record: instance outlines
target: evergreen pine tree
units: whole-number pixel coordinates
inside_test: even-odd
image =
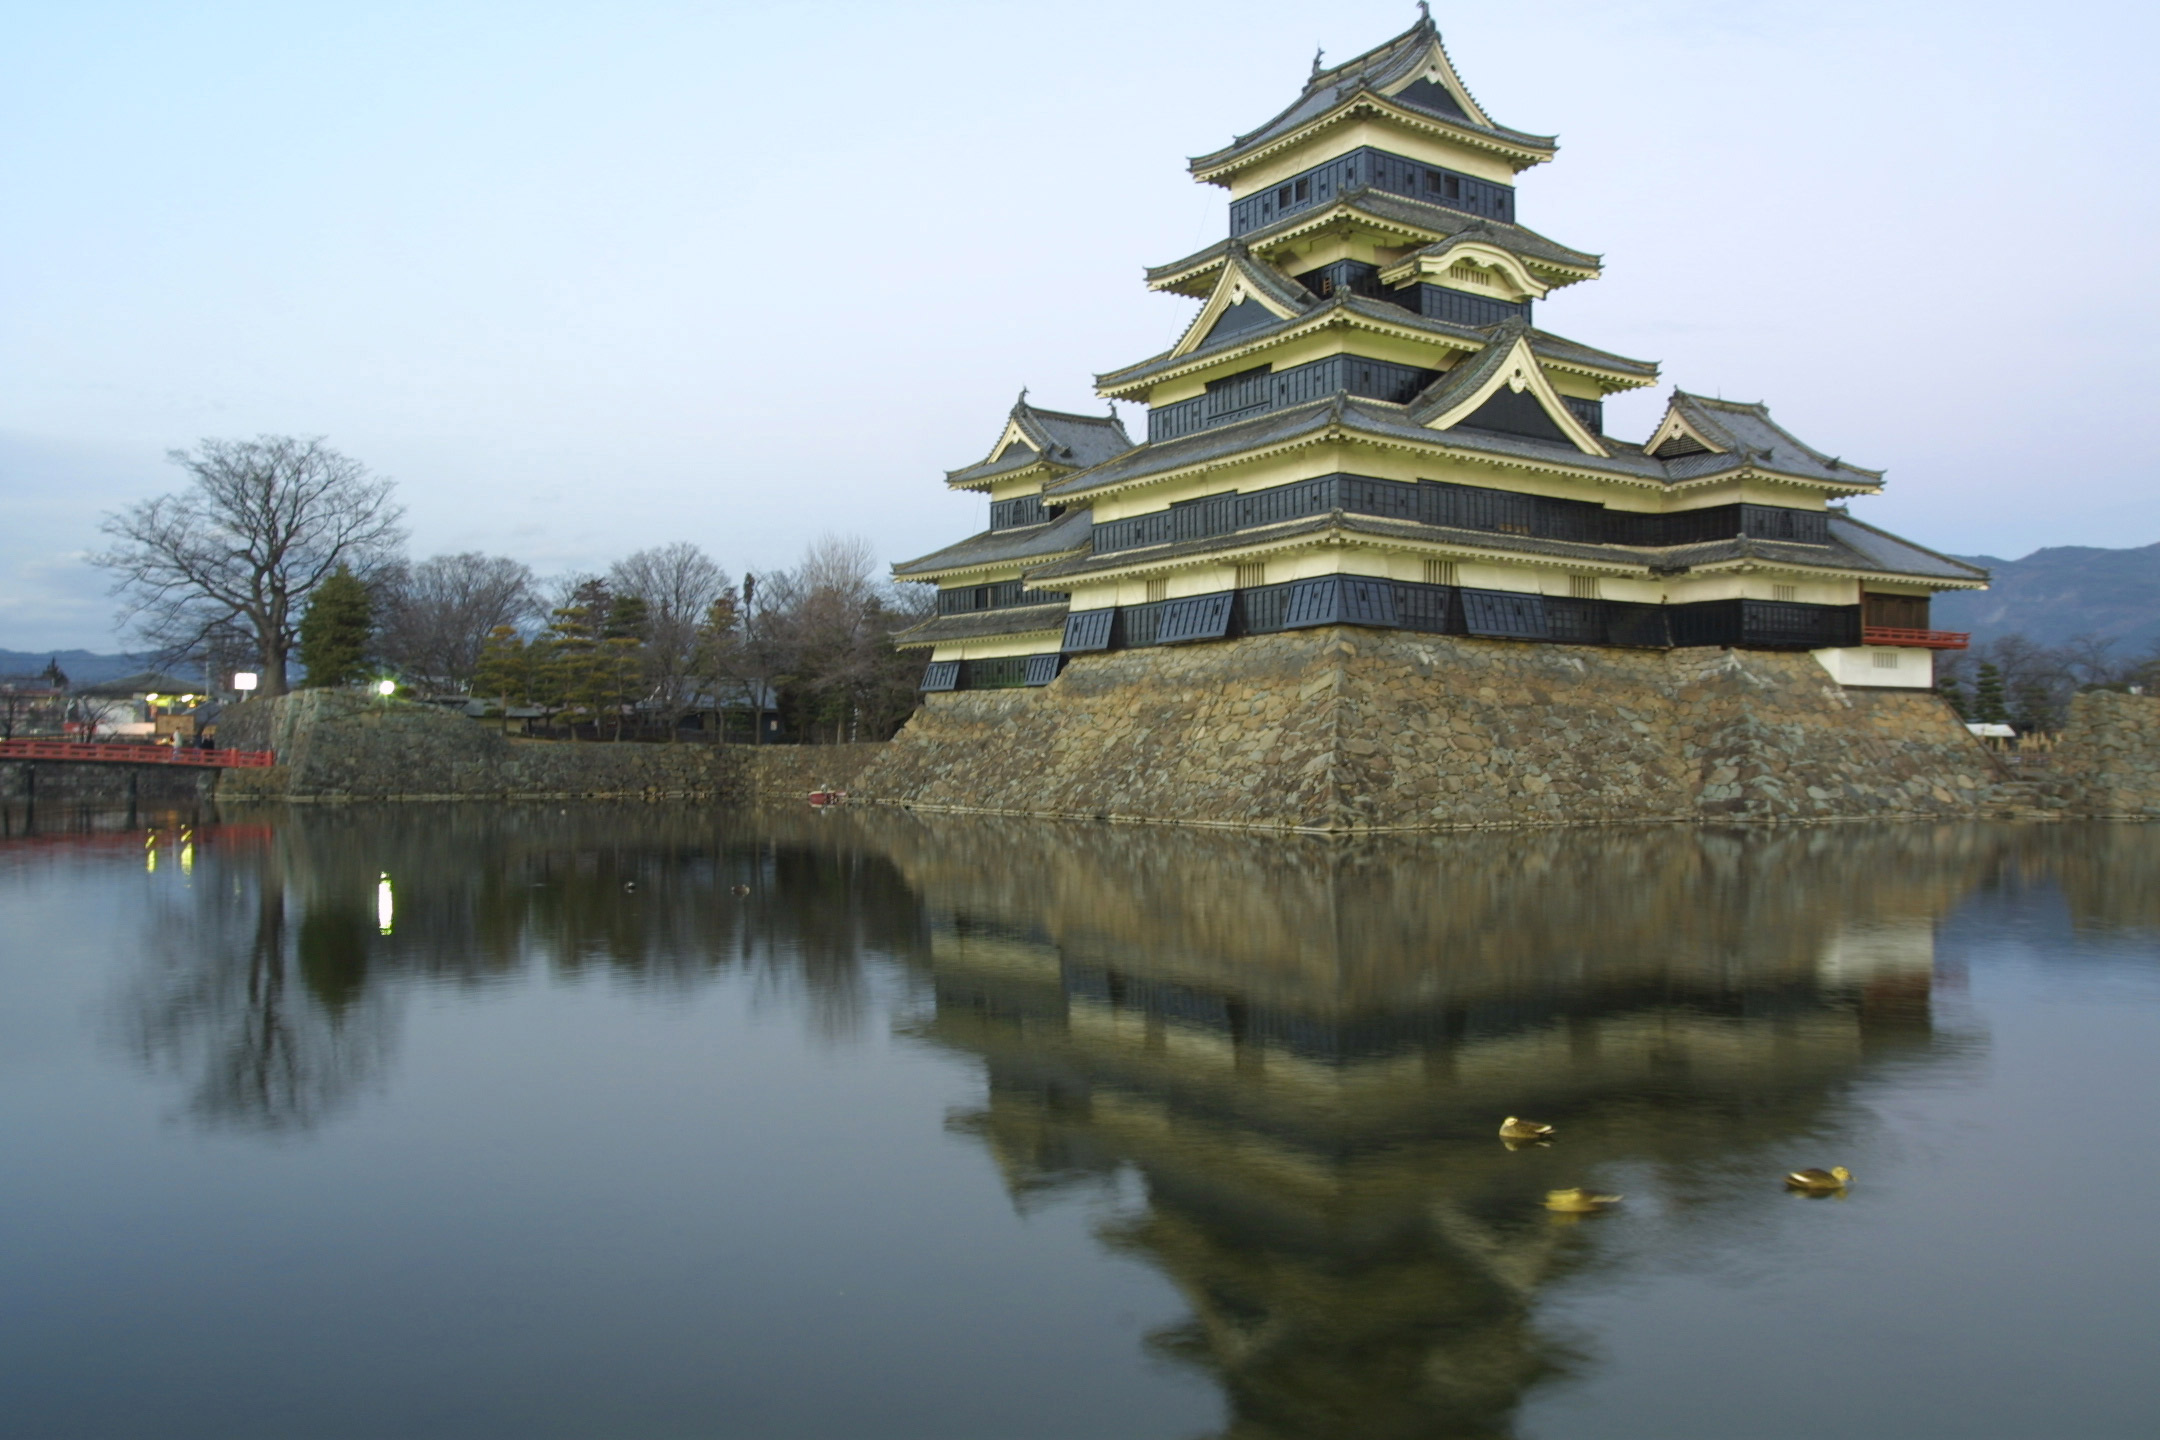
[[[1976,720],[1987,723],[2007,723],[2008,715],[2002,674],[1999,668],[1991,662],[1983,661],[1978,665],[1972,713]]]
[[[373,602],[365,586],[342,564],[316,588],[300,626],[300,658],[307,671],[306,685],[319,688],[349,685],[363,676],[373,624]]]
[[[1939,678],[1936,688],[1937,692],[1946,702],[1960,719],[1968,721],[1972,719],[1972,703],[1966,694],[1962,683],[1957,676],[1946,674]]]
[[[476,695],[497,697],[503,708],[502,726],[508,731],[508,710],[512,705],[529,701],[532,690],[532,653],[513,627],[506,625],[492,628],[480,647],[472,688]]]
[[[2044,683],[2038,680],[2026,680],[2015,688],[2011,722],[2021,734],[2052,733],[2059,728],[2053,697]]]

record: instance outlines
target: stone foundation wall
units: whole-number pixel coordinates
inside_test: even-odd
[[[1540,645],[1333,628],[1242,639],[1237,644],[1139,649],[1078,658],[1046,689],[936,694],[856,786],[863,798],[921,807],[1335,831],[1667,820],[1803,820],[1906,816],[1967,817],[2005,808],[1997,764],[1932,692],[1846,690],[1805,654],[1695,650],[1662,652]]]
[[[306,691],[232,708],[220,719],[220,742],[232,748],[274,750],[279,763],[270,769],[223,771],[217,790],[220,799],[356,800],[625,798],[714,800],[742,804],[799,797],[818,784],[846,787],[880,746],[760,747],[541,741],[507,737],[482,722],[423,706],[381,704],[362,696],[332,691]]]
[[[2106,817],[2160,817],[2160,697],[2097,691],[2075,696],[2066,730],[2053,753],[2049,786],[2067,808],[2079,814]]]

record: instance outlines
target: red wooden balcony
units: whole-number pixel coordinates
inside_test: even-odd
[[[1952,650],[1969,648],[1970,632],[1956,632],[1872,626],[1864,626],[1862,638],[1864,645]]]
[[[0,760],[63,760],[117,763],[156,763],[228,768],[267,768],[275,762],[272,751],[209,750],[178,748],[168,745],[55,741],[18,739],[0,742]]]

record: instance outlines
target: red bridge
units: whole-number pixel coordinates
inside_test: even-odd
[[[49,760],[163,764],[223,768],[265,768],[274,764],[274,753],[269,751],[207,750],[148,744],[96,743],[20,739],[0,741],[0,760]]]

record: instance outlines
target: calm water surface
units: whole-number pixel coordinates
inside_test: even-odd
[[[142,816],[4,816],[0,878],[0,1432],[43,1437],[1241,1437],[2125,1436],[2159,1434],[2160,826],[1928,827],[1470,835],[1371,844],[858,812],[738,820],[661,807],[406,808]],[[1626,1195],[1618,1211],[1571,1224],[1540,1208],[1545,1189],[1582,1183]],[[1783,1170],[1842,1162],[1860,1177],[1844,1200],[1784,1194]],[[1510,1153],[1493,1132],[1509,1112],[1558,1124],[1552,1147]]]

